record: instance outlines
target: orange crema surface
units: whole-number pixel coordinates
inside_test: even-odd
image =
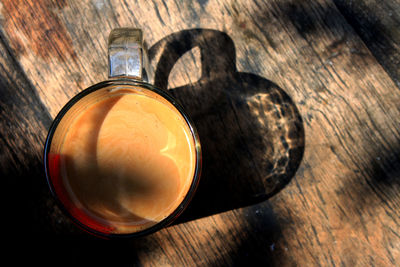
[[[63,189],[62,195],[66,195],[66,207],[70,213],[83,223],[98,230],[113,233],[133,233],[150,227],[170,215],[180,204],[190,188],[195,171],[196,163],[195,143],[189,127],[184,118],[174,106],[162,97],[149,90],[142,89],[114,88],[91,102],[90,95],[86,96],[84,107],[77,111],[71,110],[71,115],[58,134],[58,168]]]

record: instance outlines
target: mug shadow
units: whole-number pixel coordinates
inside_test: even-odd
[[[154,85],[162,89],[167,89],[170,72],[175,64],[183,54],[196,47],[200,48],[201,58],[201,77],[198,82],[175,88],[169,90],[170,94],[181,104],[192,119],[199,133],[202,149],[202,174],[197,191],[189,206],[175,223],[176,224],[258,203],[268,199],[276,194],[290,182],[300,164],[304,151],[304,126],[298,110],[289,96],[273,82],[254,74],[238,72],[236,68],[236,57],[234,43],[228,35],[220,31],[204,29],[192,29],[174,33],[162,39],[149,49],[149,58],[153,59],[156,54],[161,55],[155,70]]]

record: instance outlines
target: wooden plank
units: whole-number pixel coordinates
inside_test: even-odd
[[[4,38],[1,35],[0,44],[0,50],[1,56],[0,60],[1,72],[0,80],[1,100],[0,112],[1,132],[1,160],[0,165],[2,175],[6,182],[8,188],[15,189],[11,191],[5,190],[8,197],[21,191],[22,200],[17,198],[15,209],[22,210],[24,205],[29,205],[29,216],[27,221],[33,221],[34,214],[31,214],[32,210],[29,201],[30,197],[28,188],[32,187],[36,189],[43,188],[43,184],[41,164],[41,150],[46,131],[51,121],[50,116],[26,78],[13,57],[10,50],[4,42]]]
[[[219,145],[210,141],[212,130],[204,125],[216,126],[219,140],[232,128],[235,137],[242,135],[235,127],[255,124],[258,130],[262,124],[277,125],[288,125],[286,121],[278,123],[275,113],[268,113],[276,98],[281,105],[286,102],[265,93],[257,101],[242,94],[242,104],[256,117],[248,116],[250,122],[241,121],[242,112],[238,112],[241,102],[233,95],[228,95],[229,102],[223,102],[218,96],[227,95],[229,82],[218,78],[230,78],[229,64],[235,64],[238,71],[252,73],[277,84],[275,91],[287,94],[290,100],[283,110],[295,112],[290,107],[295,106],[301,115],[305,133],[304,155],[298,172],[285,188],[268,201],[248,207],[233,210],[166,228],[151,236],[127,242],[119,242],[110,250],[111,245],[93,241],[81,242],[73,251],[76,261],[98,255],[101,263],[116,257],[122,263],[139,263],[146,266],[175,265],[229,265],[256,262],[268,265],[395,265],[400,262],[399,211],[399,107],[400,96],[396,86],[350,25],[330,0],[308,1],[203,1],[191,4],[179,1],[154,1],[137,3],[99,0],[75,2],[27,1],[22,2],[2,1],[3,32],[24,72],[35,88],[40,99],[52,118],[67,100],[82,89],[106,77],[106,40],[109,30],[115,27],[128,25],[142,28],[153,54],[152,64],[155,70],[170,40],[170,35],[189,28],[214,29],[228,35],[214,44],[208,30],[193,35],[203,39],[201,46],[220,68],[216,71],[198,70],[213,60],[199,61],[199,51],[186,54],[184,59],[176,64],[171,71],[169,87],[177,88],[174,93],[191,111],[204,102],[204,109],[197,120],[206,119],[202,128],[209,151],[218,151]],[[267,157],[258,153],[253,139],[245,138],[240,146],[252,148],[253,164],[249,161],[237,170],[244,173],[253,166],[259,172],[266,175],[263,163],[272,155],[265,149]],[[243,157],[243,150],[234,149],[229,156],[232,162],[224,162],[217,157],[208,161],[219,160],[221,172],[229,173]],[[222,121],[212,115],[221,111],[216,104],[231,105]],[[233,40],[236,49],[221,52],[219,42]],[[273,140],[257,131],[253,135],[268,144]],[[91,245],[96,248],[83,255],[80,249]],[[159,74],[165,84],[167,70]],[[180,86],[191,83],[186,92]],[[206,91],[219,86],[214,94]],[[244,88],[234,84],[234,91]],[[299,137],[292,147],[299,147]],[[184,43],[190,41],[184,38],[177,39]],[[241,122],[234,123],[235,114]],[[260,85],[253,81],[248,86]],[[32,148],[37,154],[40,148]],[[269,135],[274,132],[267,127]]]
[[[334,0],[337,7],[349,23],[359,35],[371,52],[383,66],[395,83],[400,89],[400,30],[398,26],[400,21],[400,2],[396,0],[383,1],[369,0],[345,1],[339,0]]]
[[[4,257],[8,262],[19,263],[29,258],[30,262],[35,259],[42,261],[46,250],[50,255],[58,250],[49,243],[44,243],[45,236],[53,236],[55,232],[76,232],[75,228],[70,223],[61,213],[51,197],[43,174],[42,153],[44,142],[51,119],[50,115],[40,99],[31,83],[27,78],[6,42],[3,35],[0,35],[0,135],[0,172],[3,183],[2,195],[4,200],[3,211],[4,226],[3,241],[7,244]],[[37,246],[37,239],[43,242],[41,246]],[[15,258],[16,253],[22,257]]]

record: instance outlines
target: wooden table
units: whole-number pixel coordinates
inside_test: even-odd
[[[1,33],[0,38],[0,174],[6,182],[2,189],[7,200],[2,205],[7,226],[2,230],[12,236],[6,244],[7,251],[19,253],[12,261],[44,262],[54,260],[57,266],[61,263],[118,266],[224,266],[257,264],[263,266],[400,266],[400,260],[400,42],[400,0],[328,0],[302,1],[288,0],[258,1],[203,0],[191,3],[187,1],[116,1],[112,0],[72,1],[19,1],[3,0],[0,6]],[[106,78],[107,64],[106,44],[110,29],[124,26],[143,28],[148,47],[156,85],[170,90],[192,116],[199,131],[204,153],[203,175],[198,194],[179,222],[150,236],[134,240],[106,241],[93,238],[75,228],[56,206],[47,188],[42,165],[42,148],[51,121],[66,102],[83,89]]]

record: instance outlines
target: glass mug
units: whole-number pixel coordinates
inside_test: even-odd
[[[192,121],[179,104],[165,91],[157,88],[146,82],[148,73],[146,52],[143,46],[142,31],[138,29],[126,28],[119,28],[111,31],[108,42],[109,80],[93,85],[75,96],[63,107],[52,123],[46,141],[44,151],[44,161],[46,178],[51,192],[61,209],[81,228],[94,235],[107,238],[140,236],[154,232],[170,224],[181,214],[192,198],[200,178],[201,162],[201,149],[198,135]]]

